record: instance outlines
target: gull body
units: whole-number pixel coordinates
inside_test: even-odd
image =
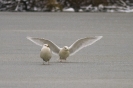
[[[49,65],[49,60],[51,59],[52,55],[51,51],[48,44],[44,44],[41,50],[40,55],[40,56],[43,60],[43,65],[45,60],[46,63],[47,61]]]
[[[48,44],[51,50],[54,54],[59,55],[60,62],[62,62],[62,60],[66,60],[67,58],[68,57],[75,54],[77,52],[85,47],[86,47],[93,44],[97,41],[101,39],[103,37],[101,36],[95,36],[93,37],[88,37],[79,39],[72,44],[72,45],[68,47],[69,46],[65,46],[62,48],[59,47],[51,41],[43,38],[39,38],[29,37],[26,38],[28,39],[34,43],[40,46],[42,46],[44,44]]]
[[[64,47],[60,49],[59,54],[60,59],[59,57],[60,61],[61,62],[63,61],[61,60],[66,60],[67,56],[68,58],[70,53],[69,51],[69,48],[66,46],[64,46]]]

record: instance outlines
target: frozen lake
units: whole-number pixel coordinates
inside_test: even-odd
[[[133,88],[133,25],[132,27],[133,21],[133,13],[75,13],[71,12],[65,13],[67,12],[57,13],[41,13],[21,12],[23,13],[15,12],[0,12],[0,88]],[[65,45],[70,45],[78,39],[89,36],[104,36],[101,40],[90,46],[85,48],[78,52],[74,55],[68,58],[66,63],[60,63],[57,61],[58,57],[54,55],[50,61],[50,65],[42,65],[42,60],[39,56],[40,50],[42,48],[34,44],[30,41],[25,38],[28,36],[45,38],[51,40],[61,47]]]

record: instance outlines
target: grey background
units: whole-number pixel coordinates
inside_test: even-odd
[[[75,13],[71,12],[65,13],[67,12],[57,13],[40,13],[24,12],[20,13],[14,12],[0,12],[0,88],[82,88],[133,88],[133,28],[132,24],[133,22],[133,13]],[[35,37],[39,37],[51,40],[59,46],[62,47],[66,45],[70,46],[74,42],[78,39],[89,36],[104,36],[101,40],[90,46],[85,48],[78,52],[74,55],[68,58],[66,63],[60,63],[57,61],[58,57],[54,55],[50,61],[50,65],[42,65],[42,60],[39,56],[40,51],[41,47],[34,44],[25,38],[28,36]]]

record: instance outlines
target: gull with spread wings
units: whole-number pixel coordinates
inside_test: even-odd
[[[50,49],[54,54],[59,55],[60,62],[62,62],[62,60],[66,60],[66,58],[70,56],[75,54],[77,52],[85,47],[86,47],[93,44],[97,41],[101,39],[103,36],[95,36],[93,37],[88,37],[79,39],[72,44],[72,45],[68,47],[69,46],[63,46],[65,47],[61,48],[55,44],[51,41],[43,38],[28,37],[26,38],[28,39],[34,43],[40,46],[44,46],[44,44],[50,45],[49,46]],[[44,56],[42,55],[44,58],[45,56],[44,54]]]

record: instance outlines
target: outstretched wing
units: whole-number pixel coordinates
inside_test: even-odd
[[[93,44],[94,43],[102,38],[102,36],[96,36],[94,37],[88,37],[80,39],[75,42],[69,47],[70,55],[73,55],[74,54],[83,48]]]
[[[61,47],[59,47],[51,41],[49,40],[48,40],[41,38],[27,37],[27,39],[31,41],[37,45],[42,46],[45,44],[48,44],[50,48],[53,52],[55,54],[59,54],[60,48]]]

